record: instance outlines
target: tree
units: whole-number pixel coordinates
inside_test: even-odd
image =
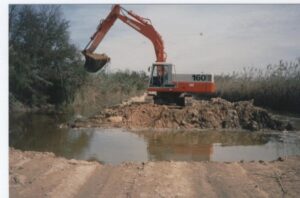
[[[76,89],[84,82],[86,73],[81,65],[83,65],[80,54],[74,45],[70,43],[70,38],[68,30],[70,23],[63,18],[60,7],[55,5],[11,5],[9,9],[9,91],[11,96],[23,103],[30,106],[41,106],[49,103],[57,105],[66,103],[72,100]]]

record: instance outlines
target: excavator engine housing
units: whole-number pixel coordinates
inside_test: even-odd
[[[204,96],[214,95],[216,91],[216,88],[214,80],[214,76],[211,74],[195,73],[197,74],[175,74],[172,72],[173,66],[171,63],[157,62],[152,65],[150,76],[149,86],[147,90],[149,95],[153,96],[154,102],[156,104],[169,104],[174,103],[181,107],[185,105],[185,96],[191,96],[191,94],[206,95]]]

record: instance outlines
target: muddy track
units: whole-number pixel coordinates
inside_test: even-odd
[[[300,192],[300,157],[290,157],[286,160],[273,162],[249,162],[245,163],[239,162],[228,163],[206,162],[157,162],[135,163],[125,163],[116,166],[108,165],[102,165],[96,162],[90,162],[74,160],[69,160],[57,157],[50,153],[28,152],[24,152],[10,148],[10,197],[62,197],[66,198],[71,197],[131,197],[297,197]]]

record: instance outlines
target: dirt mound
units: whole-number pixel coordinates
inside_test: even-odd
[[[275,119],[273,119],[267,111],[253,105],[253,101],[229,102],[220,98],[213,98],[209,101],[203,100],[199,101],[193,100],[190,105],[182,108],[162,105],[148,104],[126,104],[106,109],[98,114],[84,121],[80,120],[75,121],[72,127],[100,127],[107,126],[133,128],[184,128],[189,129],[194,128],[207,129],[205,128],[226,129],[239,128],[251,130],[270,129],[280,130],[291,129],[291,124],[287,125]]]

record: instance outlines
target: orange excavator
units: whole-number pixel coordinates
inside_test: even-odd
[[[88,72],[96,72],[102,69],[111,59],[105,54],[98,54],[94,52],[106,34],[118,18],[120,20],[148,38],[153,44],[156,56],[156,61],[152,64],[150,76],[149,85],[147,89],[148,95],[153,95],[154,103],[159,104],[176,104],[181,106],[185,106],[185,97],[191,95],[192,93],[209,95],[215,93],[216,89],[213,76],[212,74],[174,74],[172,72],[174,65],[166,62],[167,56],[166,52],[164,50],[164,43],[161,36],[153,27],[150,19],[144,18],[130,11],[128,11],[119,5],[114,5],[110,13],[105,19],[100,21],[96,31],[92,36],[89,42],[82,52],[86,59],[85,68]]]

